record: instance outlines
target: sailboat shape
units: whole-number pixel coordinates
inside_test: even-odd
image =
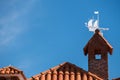
[[[98,27],[98,21],[97,19],[94,23],[93,27],[97,29]]]
[[[88,26],[90,29],[93,25],[92,22],[93,24],[93,19],[90,19],[88,22]]]
[[[90,19],[88,22],[87,26],[89,30],[90,31],[95,32],[96,29],[98,29],[98,20],[94,21],[93,19]]]
[[[86,23],[85,24],[89,30],[89,31],[94,32],[95,32],[96,29],[99,29],[102,35],[103,35],[102,31],[107,30],[109,30],[109,28],[103,28],[99,27],[99,13],[100,12],[96,11],[93,13],[97,15],[97,19],[91,19]]]

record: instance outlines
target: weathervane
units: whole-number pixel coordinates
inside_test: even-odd
[[[99,11],[94,11],[94,14],[97,15],[97,19],[95,19],[93,18],[88,21],[88,23],[85,23],[86,27],[88,27],[89,31],[94,32],[95,32],[96,29],[99,29],[100,30],[102,35],[103,35],[102,31],[105,30],[109,30],[109,28],[100,28],[99,25]]]

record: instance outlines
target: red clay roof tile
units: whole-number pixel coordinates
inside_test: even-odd
[[[77,66],[68,62],[66,62],[64,63],[59,65],[48,70],[43,72],[28,79],[29,80],[88,80],[86,79],[93,80],[104,80],[95,75],[89,72],[88,72]]]
[[[16,68],[12,66],[8,66],[0,69],[0,74],[18,74],[23,72],[21,71]]]
[[[22,73],[24,72],[12,66],[8,66],[6,67],[0,68],[0,75],[7,75],[5,74],[9,75],[20,74],[23,76],[24,80],[26,80],[26,78],[24,74]]]

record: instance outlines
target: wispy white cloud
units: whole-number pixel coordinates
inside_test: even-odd
[[[22,33],[23,29],[25,29],[26,26],[23,26],[25,25],[25,21],[24,24],[22,24],[22,19],[25,19],[20,17],[24,15],[25,15],[30,11],[28,10],[32,9],[32,7],[35,2],[35,0],[29,0],[25,2],[23,0],[24,4],[23,6],[21,1],[21,3],[17,2],[13,0],[12,1],[10,4],[11,5],[12,3],[12,8],[10,9],[8,14],[4,15],[0,18],[0,46],[7,45],[12,41],[20,34]],[[14,9],[14,7],[20,7],[17,9],[18,8]],[[18,3],[19,3],[21,5],[17,6]],[[27,25],[27,22],[26,23]]]
[[[19,17],[18,14],[14,15],[5,16],[5,17],[3,17],[2,19],[0,19],[0,45],[5,45],[8,44],[13,39],[21,32],[21,29],[20,28],[22,28],[20,27],[20,23],[16,21]],[[17,15],[17,16],[16,15]]]
[[[34,63],[29,59],[30,60],[26,59],[21,59],[23,60],[19,60],[21,61],[16,64],[18,68],[23,69],[27,69],[31,67],[32,67],[32,63]]]

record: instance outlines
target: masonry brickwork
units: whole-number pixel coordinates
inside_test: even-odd
[[[89,60],[89,70],[88,71],[94,74],[98,74],[96,75],[106,80],[108,79],[108,65],[107,61],[106,61],[103,59],[99,60]]]

